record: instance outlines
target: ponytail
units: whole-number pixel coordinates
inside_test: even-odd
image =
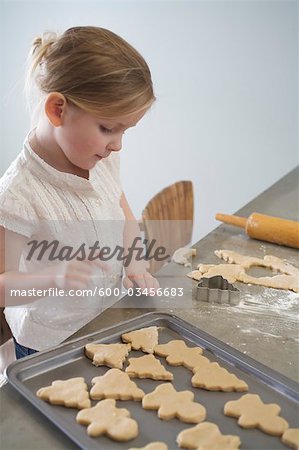
[[[35,126],[37,120],[36,116],[43,99],[43,92],[38,87],[38,78],[42,72],[42,67],[44,60],[53,44],[57,41],[58,37],[56,33],[48,31],[41,36],[35,37],[32,42],[30,51],[27,60],[27,73],[25,81],[24,91],[27,101],[27,105],[31,118],[31,127]]]
[[[41,65],[49,50],[52,46],[57,40],[57,34],[52,32],[45,32],[42,37],[36,37],[33,41],[31,45],[31,50],[28,56],[27,62],[29,67],[27,73],[27,83],[31,83],[37,68]]]

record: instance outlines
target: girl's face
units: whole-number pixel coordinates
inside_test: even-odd
[[[112,151],[120,151],[122,147],[122,138],[125,130],[136,125],[146,112],[144,111],[126,116],[121,116],[111,119],[103,118],[99,118],[84,111],[78,108],[68,104],[64,112],[64,116],[62,125],[55,128],[55,135],[56,141],[70,162],[81,169],[88,170],[92,169],[98,161],[109,156]]]

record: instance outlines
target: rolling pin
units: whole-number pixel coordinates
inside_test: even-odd
[[[257,213],[253,213],[247,218],[237,216],[218,213],[216,216],[216,220],[245,229],[248,236],[255,239],[269,242],[294,248],[299,248],[299,222],[278,218]]]

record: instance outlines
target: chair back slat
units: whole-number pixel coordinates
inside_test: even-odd
[[[150,242],[154,239],[158,240],[156,246],[164,246],[167,252],[171,257],[177,248],[183,247],[190,243],[192,237],[194,208],[193,189],[192,181],[179,181],[165,188],[153,197],[148,203],[142,213],[143,227],[146,239]],[[150,272],[155,273],[166,263],[150,259]]]

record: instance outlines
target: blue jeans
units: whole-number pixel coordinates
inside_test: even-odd
[[[16,359],[20,359],[24,357],[32,354],[37,352],[36,350],[23,346],[18,343],[17,342],[13,336],[13,338],[15,349]]]

